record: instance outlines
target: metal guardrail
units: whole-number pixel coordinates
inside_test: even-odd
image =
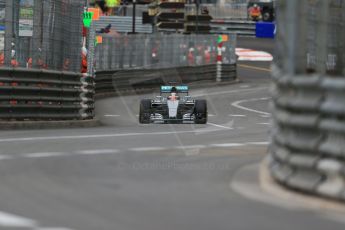
[[[227,3],[210,4],[204,3],[200,4],[200,9],[203,9],[205,6],[209,12],[210,15],[214,18],[224,18],[238,20],[243,20],[247,19],[248,15],[247,11],[248,1],[246,0],[238,0],[234,1],[227,1]],[[142,15],[143,11],[148,11],[148,6],[146,5],[137,5],[136,8],[136,15]],[[185,12],[189,14],[195,14],[195,4],[186,4],[185,7]],[[123,13],[125,7],[126,9],[126,16],[132,16],[132,5],[127,5],[129,6],[122,6],[120,12]]]
[[[217,69],[216,65],[208,65],[210,66],[185,67],[165,69],[145,70],[107,71],[98,72],[96,79],[96,91],[95,88],[94,79],[90,77],[83,77],[79,74],[64,72],[40,70],[31,70],[19,68],[14,69],[10,68],[0,68],[0,120],[50,120],[93,119],[95,110],[94,97],[95,93],[99,94],[112,92],[116,92],[124,90],[152,88],[174,81],[175,82],[188,83],[204,81],[215,81]],[[237,76],[236,71],[236,64],[224,64],[222,67],[222,81],[228,81],[235,80]]]
[[[248,18],[247,7],[248,5],[247,0],[237,0],[236,2],[232,1],[227,1],[227,3],[209,4],[200,4],[200,9],[207,8],[208,11],[210,15],[214,18],[221,18],[235,20],[245,20]],[[193,14],[193,11],[195,11],[195,4],[186,4],[186,11]]]
[[[124,33],[128,33],[132,32],[132,17],[127,16],[101,16],[99,20],[95,21],[94,22],[96,31],[98,31],[102,29],[100,28],[104,28],[110,24],[113,27],[111,28],[115,30],[118,32]],[[135,29],[137,33],[151,33],[153,32],[152,25],[148,24],[142,24],[142,17],[136,17],[136,27]]]
[[[212,65],[208,65],[193,67],[163,68],[165,69],[145,69],[113,71],[101,71],[96,73],[96,93],[98,94],[114,92],[118,92],[124,90],[130,90],[154,88],[172,82],[177,82],[186,84],[189,83],[207,81],[216,81],[217,66],[214,64]],[[236,64],[222,64],[222,81],[228,81],[235,80],[237,77]]]
[[[217,66],[215,64],[193,67],[185,67],[158,69],[139,69],[115,71],[108,70],[96,73],[96,85],[93,78],[70,72],[65,72],[41,70],[37,70],[22,68],[0,68],[0,120],[68,120],[93,119],[95,110],[94,97],[95,93],[100,94],[104,93],[117,92],[125,90],[148,89],[157,87],[170,82],[193,83],[207,81],[216,81]],[[221,73],[222,77],[221,81],[231,81],[236,80],[237,76],[236,71],[236,64],[223,64]]]
[[[5,120],[60,120],[83,119],[92,119],[94,116],[94,79],[90,77],[84,77],[80,74],[69,72],[50,71],[44,70],[38,70],[22,68],[0,68],[0,119]]]
[[[284,75],[276,66],[273,71],[273,77],[275,84],[275,89],[273,94],[274,110],[274,124],[272,145],[270,149],[271,157],[270,169],[274,178],[281,183],[289,187],[334,198],[345,200],[345,175],[344,171],[345,165],[345,106],[343,100],[345,97],[345,79],[319,75],[307,76],[299,76],[292,78],[287,74]]]
[[[235,33],[240,36],[255,36],[256,34],[255,29],[256,31],[256,23],[252,21],[244,20],[235,20],[221,19],[211,20],[211,33],[217,33],[215,34],[224,33]]]

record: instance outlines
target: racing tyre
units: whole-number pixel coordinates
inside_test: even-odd
[[[139,119],[139,123],[144,124],[148,124],[150,123],[151,109],[151,100],[149,99],[143,99],[142,101],[141,99],[140,106]]]
[[[207,122],[208,115],[207,108],[207,101],[205,100],[196,100],[195,103],[195,123],[198,124],[206,124]]]

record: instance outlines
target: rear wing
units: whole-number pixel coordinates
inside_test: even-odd
[[[178,93],[188,93],[189,89],[189,87],[187,86],[161,86],[161,93],[170,93],[173,87],[175,87],[176,88]]]

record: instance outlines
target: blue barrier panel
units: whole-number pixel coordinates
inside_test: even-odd
[[[257,22],[256,25],[256,37],[261,38],[274,38],[275,36],[275,24],[271,22]]]

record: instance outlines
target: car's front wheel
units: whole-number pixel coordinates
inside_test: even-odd
[[[149,99],[143,99],[142,101],[141,99],[140,106],[139,119],[139,123],[144,124],[148,124],[150,123],[151,109],[151,100]]]
[[[207,106],[207,101],[205,100],[196,100],[195,103],[195,123],[198,124],[206,124],[207,122],[208,115]]]

